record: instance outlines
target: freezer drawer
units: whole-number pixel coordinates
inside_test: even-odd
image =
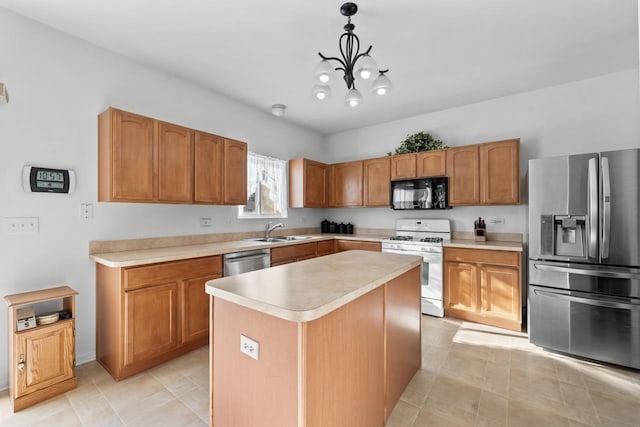
[[[592,359],[640,369],[640,298],[629,298],[615,297],[583,292],[565,290],[529,285],[529,338],[532,343],[542,347]]]

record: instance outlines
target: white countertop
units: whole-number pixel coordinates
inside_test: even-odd
[[[422,264],[422,257],[387,253],[353,250],[298,262],[209,281],[206,285],[206,291],[211,295],[242,306],[290,321],[303,322],[314,320],[350,302],[404,273]]]

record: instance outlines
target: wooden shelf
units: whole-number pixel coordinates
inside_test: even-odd
[[[8,307],[12,307],[14,306],[42,302],[51,300],[64,298],[77,295],[79,293],[67,286],[60,286],[60,287],[44,289],[45,290],[34,291],[17,294],[8,295],[4,297]]]
[[[43,330],[49,327],[51,327],[59,325],[62,323],[69,322],[67,323],[72,323],[74,319],[72,318],[68,318],[70,319],[61,319],[53,323],[42,325],[37,325],[36,327],[27,329],[22,331],[16,331],[14,332],[16,336],[23,335],[31,332]]]

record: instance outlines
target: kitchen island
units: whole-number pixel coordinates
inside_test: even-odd
[[[421,358],[420,270],[422,261],[421,257],[354,250],[207,282],[206,290],[211,296],[210,358],[211,386],[211,426],[253,426],[257,425],[298,426],[383,426],[408,383],[420,366]],[[243,335],[253,341],[240,340]]]

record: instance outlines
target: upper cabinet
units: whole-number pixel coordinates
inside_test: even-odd
[[[417,169],[416,166],[416,153],[409,153],[411,154],[406,154],[391,156],[391,180],[398,180],[415,178]]]
[[[329,207],[354,207],[363,205],[363,161],[348,162],[335,164],[330,165],[329,172]]]
[[[223,176],[223,146],[224,142],[223,138],[218,136],[196,131],[194,143],[194,202],[206,204],[223,204],[222,186]]]
[[[228,139],[224,139],[224,196],[224,204],[239,205],[243,205],[247,203],[247,144],[242,142]]]
[[[485,205],[516,204],[520,203],[519,172],[519,139],[514,139],[474,145],[450,148],[447,155],[447,174],[449,178],[449,205]]]
[[[193,130],[169,123],[157,121],[158,167],[158,201],[170,203],[188,203],[192,202],[193,182]]]
[[[435,150],[416,153],[416,177],[420,178],[423,177],[429,177],[446,176],[446,167],[447,149],[442,149],[440,150]]]
[[[384,206],[388,207],[390,204],[390,194],[391,164],[390,157],[381,157],[383,158],[369,159],[363,162],[364,173],[363,180],[364,188],[363,192],[364,200],[363,204],[367,207],[377,207]]]
[[[480,203],[493,205],[504,204],[520,204],[520,197],[519,148],[519,139],[514,139],[482,144],[479,147],[480,153]]]
[[[289,161],[289,207],[294,208],[326,208],[328,205],[328,165],[308,159],[298,158]]]
[[[447,160],[447,174],[449,178],[448,185],[449,205],[478,205],[480,200],[479,195],[480,188],[479,163],[479,154],[478,145],[471,145],[467,146],[456,147],[448,149]]]
[[[242,142],[230,140],[184,127],[116,109],[110,108],[98,116],[99,137],[98,186],[98,201],[177,203],[246,204],[246,181],[247,145]]]
[[[100,115],[98,119],[99,137],[99,162],[98,166],[99,174],[98,201],[152,202],[156,199],[155,174],[157,146],[154,134],[154,123],[153,119],[126,112],[113,109],[109,109]]]

